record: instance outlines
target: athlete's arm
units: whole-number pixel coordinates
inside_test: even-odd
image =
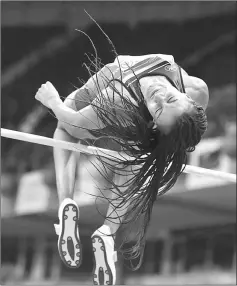
[[[196,77],[190,76],[183,70],[182,69],[183,80],[185,88],[185,90],[188,96],[190,96],[197,104],[201,105],[204,109],[205,110],[207,108],[209,100],[209,93],[207,84],[201,79]]]
[[[91,104],[82,109],[78,111],[69,107],[64,103],[57,100],[51,102],[50,107],[65,130],[72,136],[79,139],[86,138],[95,138],[87,130],[95,130],[102,129],[106,127],[101,121],[98,117],[96,112],[93,107],[93,105],[100,105],[97,98],[92,101]],[[121,101],[121,97],[109,87],[102,91],[103,97],[107,97],[111,101],[115,102],[118,105],[122,106]],[[124,97],[130,95],[124,89],[123,91]],[[117,115],[123,113],[123,109],[117,111]],[[122,88],[118,82],[117,90]]]
[[[89,138],[85,135],[86,129],[99,129],[105,126],[99,124],[97,117],[91,106],[87,106],[79,111],[76,110],[75,101],[73,103],[73,95],[75,98],[75,94],[71,94],[65,101],[65,102],[70,104],[66,104],[61,100],[57,91],[53,85],[49,81],[41,86],[34,97],[47,107],[51,109],[55,113],[56,117],[65,130],[73,137],[78,138],[78,133],[80,136],[80,138]]]
[[[50,102],[50,108],[54,113],[58,120],[61,127],[65,129],[71,136],[78,138],[88,138],[89,135],[86,129],[101,129],[105,127],[99,120],[94,110],[93,109],[91,104],[96,104],[96,98],[89,104],[83,108],[79,110],[77,110],[75,102],[75,97],[76,93],[73,93],[68,96],[64,102],[56,100]]]
[[[108,87],[99,94],[97,96],[91,103],[91,104],[82,109],[78,111],[69,107],[61,100],[57,91],[51,83],[47,82],[46,84],[43,84],[36,94],[35,98],[47,107],[51,109],[60,123],[69,134],[74,137],[79,139],[86,138],[90,138],[88,130],[99,129],[103,129],[105,126],[99,119],[96,112],[92,106],[93,105],[100,105],[99,101],[99,97],[102,93],[104,98],[108,97],[108,100],[112,101],[118,104],[122,101],[120,97],[111,87]],[[120,84],[121,83],[116,83],[116,87],[119,91],[123,88]],[[124,90],[124,96],[126,96],[126,90]],[[70,98],[72,104],[72,98]]]
[[[62,106],[62,101],[60,104],[62,109],[60,113],[64,117],[60,119],[62,120],[58,120],[58,126],[62,129],[66,131],[69,135],[75,138],[80,139],[86,138],[89,139],[94,139],[95,137],[89,132],[85,129],[79,128],[75,126],[75,122],[70,122],[72,116],[74,119],[74,116],[80,114],[81,111],[86,107],[90,105],[89,101],[81,101],[81,98],[84,98],[85,92],[84,88],[83,87],[71,93],[65,100]]]

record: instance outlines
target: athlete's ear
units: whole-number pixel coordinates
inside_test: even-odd
[[[150,120],[152,121],[149,121],[147,125],[148,129],[152,128],[150,129],[155,130],[157,129],[157,126],[154,120]]]

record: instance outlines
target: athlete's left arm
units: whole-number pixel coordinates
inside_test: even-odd
[[[196,77],[190,76],[187,73],[187,72],[182,69],[181,68],[185,90],[188,96],[190,96],[196,103],[200,105],[206,110],[209,100],[209,92],[207,84],[201,79]]]

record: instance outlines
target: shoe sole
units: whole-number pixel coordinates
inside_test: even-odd
[[[61,258],[65,265],[70,268],[77,268],[81,265],[82,259],[82,249],[80,239],[78,235],[78,230],[79,210],[75,205],[69,203],[64,206],[62,211],[61,220],[61,232],[58,239],[58,250]]]
[[[92,238],[92,242],[94,257],[94,258],[93,281],[94,285],[113,285],[113,274],[110,267],[108,263],[106,249],[105,244],[102,238],[98,235],[94,235],[90,238]]]

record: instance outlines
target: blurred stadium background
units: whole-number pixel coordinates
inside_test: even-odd
[[[111,62],[114,58],[109,45],[99,30],[84,12],[84,8],[98,21],[115,45],[119,54],[139,55],[153,53],[171,54],[180,65],[190,74],[201,78],[207,82],[210,90],[210,104],[207,110],[209,128],[203,140],[189,159],[189,164],[236,174],[236,79],[235,62],[236,49],[235,34],[236,2],[230,2],[88,2],[52,1],[1,1],[2,36],[1,47],[2,72],[1,81],[1,117],[2,127],[15,130],[51,137],[56,126],[56,120],[33,97],[41,84],[50,79],[62,96],[66,96],[74,90],[74,86],[81,86],[78,77],[87,80],[87,71],[81,66],[87,59],[84,53],[91,53],[92,49],[87,38],[74,29],[78,28],[86,32],[93,39],[103,63]],[[53,223],[57,222],[57,199],[52,151],[49,147],[1,138],[2,171],[1,180],[1,285],[78,285],[91,284],[92,258],[90,235],[103,222],[103,218],[97,213],[93,197],[86,195],[83,190],[96,194],[96,182],[102,183],[102,179],[90,163],[96,158],[85,156],[81,157],[76,190],[76,199],[81,207],[80,231],[82,240],[84,261],[80,269],[74,270],[66,269],[60,261],[57,251],[57,238],[54,232]],[[236,284],[236,245],[235,241],[236,203],[235,184],[216,180],[209,178],[183,174],[172,190],[156,202],[147,236],[147,241],[143,266],[136,272],[130,272],[120,257],[117,266],[118,284],[132,285],[139,284],[148,285],[183,284]],[[99,207],[104,213],[107,206],[105,202],[100,202]]]

